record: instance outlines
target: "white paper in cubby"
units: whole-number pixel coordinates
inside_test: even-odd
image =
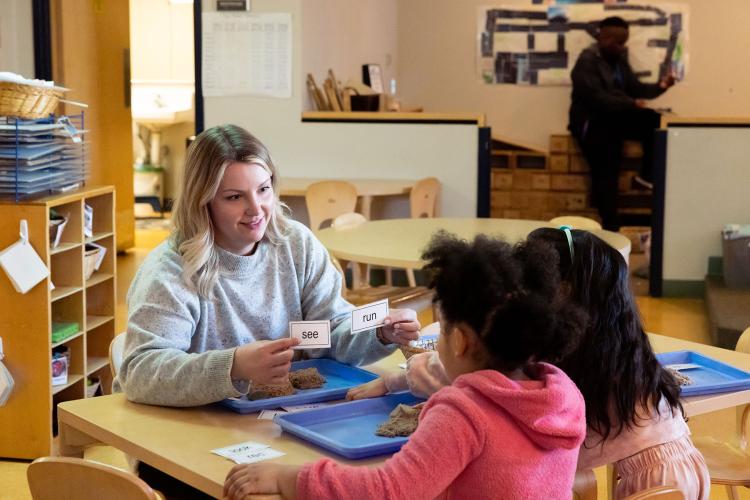
[[[30,290],[40,282],[49,276],[49,270],[39,256],[27,239],[23,238],[1,252],[0,253],[0,267],[2,267],[16,290],[20,293],[24,294]]]

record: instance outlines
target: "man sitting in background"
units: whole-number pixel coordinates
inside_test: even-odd
[[[658,97],[675,83],[674,75],[669,74],[656,84],[644,84],[637,79],[628,61],[626,45],[629,35],[628,23],[620,17],[608,17],[600,23],[596,43],[581,52],[571,74],[573,83],[572,100],[569,115],[569,129],[578,142],[591,169],[593,202],[598,209],[604,229],[619,230],[617,210],[618,177],[622,156],[623,141],[627,139],[641,141],[643,148],[642,169],[634,180],[643,188],[652,189],[651,173],[653,158],[654,131],[660,126],[660,114],[646,107],[642,99],[652,99]]]

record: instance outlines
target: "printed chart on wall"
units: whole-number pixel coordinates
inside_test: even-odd
[[[598,23],[606,17],[619,16],[630,24],[630,35],[628,43],[629,61],[636,75],[645,83],[655,83],[672,71],[678,80],[684,79],[687,70],[688,6],[684,4],[656,4],[616,2],[595,3],[590,1],[559,0],[542,4],[532,0],[525,6],[517,3],[513,5],[480,8],[478,18],[478,70],[480,78],[487,84],[548,85],[570,85],[570,73],[581,51],[595,42]]]
[[[292,16],[288,13],[252,14],[248,13],[205,12],[202,16],[203,31],[202,36],[202,72],[203,94],[209,96],[257,95],[284,98],[290,98],[292,93]]]

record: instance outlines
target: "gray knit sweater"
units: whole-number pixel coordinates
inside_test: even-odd
[[[331,357],[345,363],[357,365],[371,363],[393,352],[395,346],[383,346],[377,339],[374,331],[351,334],[349,312],[354,308],[341,297],[342,278],[330,261],[326,250],[305,225],[290,220],[289,236],[278,247],[263,239],[252,256],[239,256],[219,249],[220,274],[210,300],[205,299],[189,289],[181,279],[182,259],[169,240],[164,242],[151,252],[138,271],[128,293],[129,314],[124,356],[114,390],[124,390],[129,400],[151,404],[174,406],[196,406],[246,394],[250,386],[249,381],[231,381],[230,374],[235,347],[251,342],[289,337],[288,322],[303,320],[331,320],[331,349],[304,350],[307,357]]]

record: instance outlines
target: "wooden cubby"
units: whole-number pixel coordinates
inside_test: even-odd
[[[68,193],[17,203],[0,200],[0,250],[18,241],[20,221],[24,219],[28,222],[30,243],[50,270],[50,277],[24,294],[17,293],[6,275],[0,277],[0,334],[3,341],[5,357],[3,361],[15,379],[15,388],[6,404],[0,411],[0,458],[32,459],[52,454],[54,406],[59,402],[86,397],[86,377],[99,377],[105,394],[110,392],[112,383],[108,359],[109,344],[115,335],[116,275],[115,192],[111,186],[84,188]],[[67,384],[52,386],[52,349],[59,346],[67,346],[70,353]],[[84,249],[87,242],[94,242],[105,247],[107,251],[99,269],[86,281],[84,274]],[[52,208],[68,218],[59,245],[52,249],[48,228],[49,213]],[[53,322],[78,323],[78,332],[54,344],[51,337]],[[84,237],[84,203],[93,208],[93,237]]]

